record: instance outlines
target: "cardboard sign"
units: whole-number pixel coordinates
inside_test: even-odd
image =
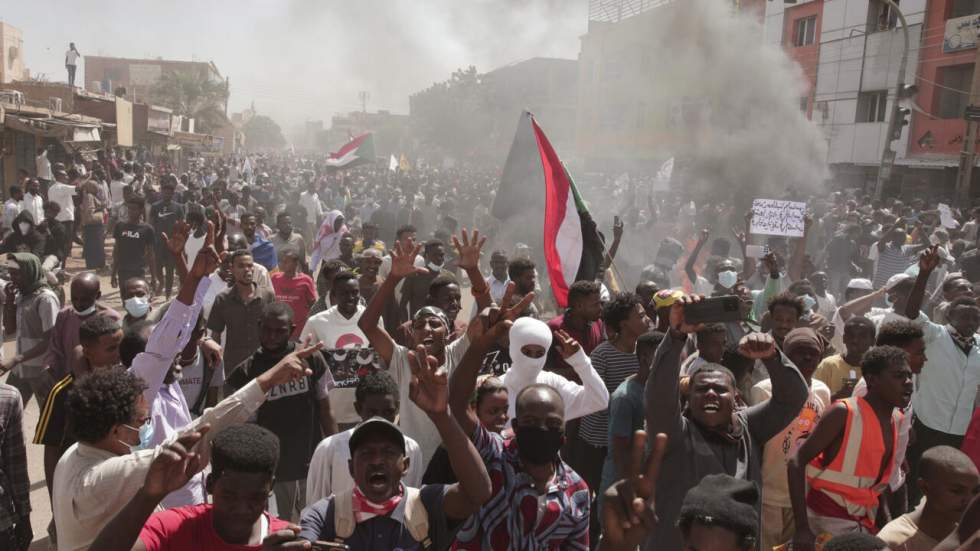
[[[752,208],[753,216],[750,228],[750,234],[786,236],[793,237],[802,237],[804,233],[806,203],[782,200],[760,199],[754,199]]]
[[[335,382],[334,388],[355,388],[361,378],[381,368],[381,362],[374,349],[369,347],[354,347],[350,348],[328,349],[321,351]]]

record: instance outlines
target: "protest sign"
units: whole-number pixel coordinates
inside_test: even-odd
[[[321,352],[335,381],[335,388],[356,388],[360,378],[380,369],[381,363],[374,349],[369,347],[354,347],[350,348],[328,349]]]
[[[751,234],[786,236],[791,237],[803,237],[807,203],[781,200],[763,199],[754,199],[752,207],[753,215],[750,230]]]
[[[674,165],[674,157],[672,157],[663,163],[658,171],[653,184],[652,191],[669,191]]]

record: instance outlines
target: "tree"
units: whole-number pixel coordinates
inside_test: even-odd
[[[225,109],[229,94],[227,82],[218,80],[212,80],[207,74],[193,70],[186,71],[169,71],[163,74],[160,79],[150,90],[150,98],[153,103],[174,110],[175,114],[194,118],[197,131],[205,133],[212,133],[223,125],[227,120]]]
[[[448,80],[434,84],[429,88],[410,96],[410,111],[419,132],[426,144],[458,158],[469,156],[486,149],[491,122],[488,110],[489,103],[488,90],[474,65],[464,69],[456,69]]]
[[[244,126],[245,142],[247,148],[253,151],[259,149],[275,149],[282,148],[286,143],[280,127],[274,120],[269,117],[261,115],[257,115],[249,120]]]

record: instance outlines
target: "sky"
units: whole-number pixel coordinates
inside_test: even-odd
[[[44,74],[49,80],[66,81],[63,55],[72,40],[83,55],[213,61],[223,76],[230,77],[230,111],[240,111],[254,101],[257,112],[271,116],[287,131],[307,120],[323,120],[328,127],[330,115],[360,109],[359,91],[368,91],[367,110],[387,109],[397,113],[408,113],[408,95],[449,77],[454,69],[474,65],[481,72],[536,56],[577,58],[580,37],[587,30],[588,0],[167,0],[39,0],[28,2],[9,0],[4,3],[0,19],[23,30],[25,63],[33,75]],[[84,60],[78,78],[84,76]]]

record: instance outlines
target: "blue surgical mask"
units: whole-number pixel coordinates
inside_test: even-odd
[[[736,283],[738,279],[738,275],[737,272],[730,270],[726,270],[718,273],[718,284],[722,287],[726,289],[731,289]]]
[[[806,312],[810,312],[816,304],[816,300],[812,296],[808,295],[803,295],[802,300],[804,305],[804,309]]]
[[[150,306],[149,300],[145,297],[134,296],[126,299],[124,302],[124,306],[127,312],[134,318],[143,318],[147,313]]]
[[[134,445],[123,442],[130,450],[132,452],[151,448],[151,440],[154,433],[153,425],[151,422],[147,422],[138,428],[138,429],[127,424],[122,425],[133,430],[137,430],[139,435],[139,444]]]

